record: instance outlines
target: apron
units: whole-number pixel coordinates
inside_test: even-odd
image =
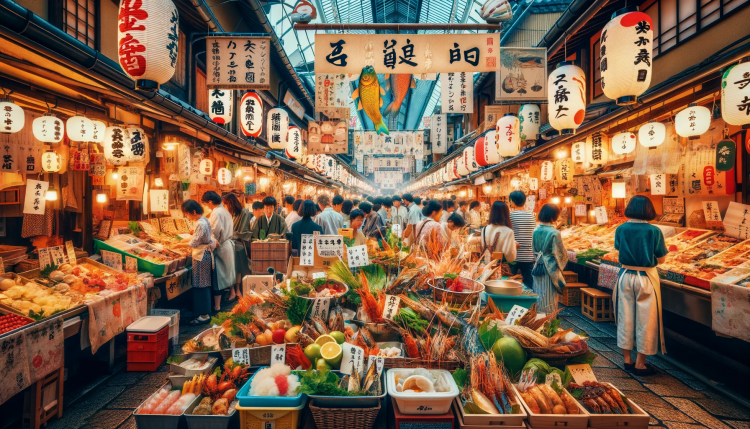
[[[215,290],[223,290],[235,284],[236,274],[234,263],[234,245],[231,243],[232,239],[230,238],[221,243],[213,252],[215,264],[216,279]]]
[[[641,278],[643,272],[651,282],[653,286],[656,298],[658,318],[659,322],[659,340],[661,348],[663,354],[666,354],[663,329],[661,294],[660,287],[660,281],[656,267],[639,267],[629,266],[622,264],[623,269],[618,277],[617,286],[622,279],[622,277],[626,274],[628,270],[638,272],[639,281],[642,281]],[[617,292],[619,288],[616,286],[613,291],[612,299],[614,303],[614,307],[615,320],[617,315]]]

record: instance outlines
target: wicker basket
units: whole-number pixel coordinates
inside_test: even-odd
[[[584,283],[579,283],[569,282],[566,286],[562,291],[562,294],[558,295],[558,299],[560,303],[566,306],[581,306],[581,288],[588,286]]]
[[[438,279],[432,279],[427,281],[427,284],[432,288],[435,302],[442,302],[444,301],[451,304],[476,304],[479,300],[480,295],[484,290],[484,285],[481,283],[474,280],[463,277],[458,277],[464,285],[469,285],[473,290],[466,292],[453,292],[434,285],[434,282]]]
[[[313,400],[309,405],[315,424],[318,429],[335,429],[346,428],[369,429],[374,426],[381,408],[380,403],[374,408],[324,408],[316,407]]]
[[[453,371],[462,366],[460,361],[436,361],[401,357],[399,358],[384,358],[384,369],[405,368],[415,368],[438,369],[443,369]]]
[[[550,365],[564,365],[568,360],[587,353],[588,351],[588,345],[580,351],[571,353],[560,354],[562,353],[551,353],[545,348],[525,348],[530,358],[535,358],[542,359]]]

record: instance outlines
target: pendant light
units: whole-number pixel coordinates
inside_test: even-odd
[[[76,115],[69,118],[66,122],[66,130],[69,139],[76,142],[85,142],[90,141],[90,139],[93,135],[93,122],[84,116],[80,115]]]
[[[612,182],[612,198],[626,198],[626,183],[621,181],[616,181],[618,182]]]
[[[8,98],[0,98],[0,112],[2,112],[3,118],[2,122],[0,124],[0,133],[14,133],[18,132],[23,128],[25,121],[25,114],[23,109],[14,103],[14,101]]]
[[[229,89],[208,89],[208,98],[209,118],[215,123],[224,125],[231,122],[233,105],[233,90]]]
[[[600,132],[596,132],[586,138],[586,154],[589,163],[597,165],[603,165],[607,164],[609,157],[609,140],[608,136]]]
[[[58,193],[57,191],[52,184],[51,182],[45,194],[45,199],[48,201],[57,201],[58,199]]]
[[[572,61],[565,61],[558,64],[556,69],[548,77],[548,113],[550,125],[562,134],[572,134],[583,122],[585,115],[586,101],[585,103],[586,85],[585,74],[580,68],[574,65]]]
[[[474,148],[470,146],[465,148],[463,152],[463,158],[464,164],[467,169],[469,173],[476,172],[479,168],[475,161],[474,154]]]
[[[541,167],[540,178],[542,182],[550,181],[553,179],[554,171],[554,164],[550,161],[543,161]]]
[[[108,200],[108,195],[105,191],[100,189],[97,193],[96,199],[97,203],[106,203]]]
[[[42,167],[43,171],[50,173],[60,172],[62,165],[62,156],[58,154],[53,151],[46,151],[42,156]]]
[[[496,137],[497,133],[495,130],[490,130],[483,138],[479,138],[475,146],[475,155],[478,166],[487,166],[494,165],[500,162],[501,158],[497,149]]]
[[[217,180],[219,184],[224,186],[230,184],[232,177],[231,171],[229,169],[222,167],[224,168],[219,168],[217,171]]]
[[[64,136],[64,124],[62,120],[56,117],[51,113],[49,112],[42,116],[35,118],[32,123],[32,131],[36,139],[43,143],[52,144],[57,144],[61,142]]]
[[[116,124],[109,127],[107,127],[104,133],[104,139],[103,143],[104,149],[104,153],[107,163],[111,165],[124,165],[128,160],[126,150],[129,152],[130,143],[127,139],[127,129]],[[68,125],[68,130],[70,133],[70,128]]]
[[[213,172],[213,161],[207,158],[202,160],[201,159],[199,166],[199,173],[203,175],[211,175]]]
[[[539,106],[535,104],[525,104],[520,107],[518,116],[520,123],[520,141],[536,141],[539,136],[541,121],[541,114]]]
[[[92,126],[91,130],[91,134],[89,138],[89,142],[100,143],[104,142],[105,133],[107,126],[104,122],[97,120],[91,120]]]
[[[571,155],[573,162],[578,163],[583,163],[587,161],[586,152],[586,145],[585,141],[586,140],[574,143],[571,147]]]
[[[238,119],[243,134],[247,137],[258,137],[262,131],[263,115],[263,104],[258,94],[254,91],[250,91],[245,93],[240,101]]]
[[[271,149],[284,149],[286,145],[287,134],[289,125],[289,118],[287,112],[281,108],[274,108],[269,110],[268,114],[267,123],[268,144]]]
[[[636,138],[634,133],[628,132],[622,132],[624,133],[619,133],[613,137],[611,141],[612,145],[612,149],[615,154],[621,155],[630,153],[634,151],[636,147]]]
[[[750,79],[750,56],[741,59],[738,64],[730,67],[723,74],[721,86],[721,108],[722,116],[727,123],[731,125],[740,126],[744,129],[750,129]]]
[[[650,149],[657,147],[662,144],[666,137],[666,126],[659,122],[650,122],[640,126],[638,134],[638,139],[641,145]]]
[[[512,113],[507,113],[497,121],[496,129],[498,145],[497,146],[499,155],[503,157],[512,157],[517,155],[520,150],[520,130],[519,132],[520,123],[519,119]]]
[[[705,133],[709,129],[711,122],[711,111],[707,108],[693,103],[678,113],[675,118],[675,130],[678,135],[682,137],[686,137],[690,140],[699,139],[701,134]]]
[[[304,145],[299,127],[295,126],[290,126],[287,136],[286,149],[286,155],[291,159],[296,159],[301,157],[304,149],[303,147]]]

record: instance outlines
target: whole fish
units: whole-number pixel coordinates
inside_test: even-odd
[[[358,106],[358,110],[363,110],[372,121],[378,134],[383,134],[388,135],[389,131],[383,121],[380,110],[383,104],[382,95],[385,95],[384,89],[380,87],[378,78],[372,66],[367,66],[362,69],[359,80],[359,87],[355,89],[352,95],[353,100],[359,98]]]
[[[384,114],[386,116],[393,114],[398,114],[402,104],[410,88],[416,88],[416,83],[411,74],[391,74],[385,76],[386,80],[386,90],[390,90],[393,100],[386,108]]]

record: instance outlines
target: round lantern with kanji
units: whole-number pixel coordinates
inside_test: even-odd
[[[722,116],[726,123],[731,125],[740,126],[744,129],[750,128],[750,56],[741,59],[738,64],[730,67],[723,74],[721,86],[721,108]]]
[[[638,133],[638,139],[641,145],[648,148],[654,148],[662,144],[666,137],[666,128],[664,124],[659,122],[650,122],[640,126]]]
[[[103,145],[104,147],[104,153],[107,163],[111,165],[124,165],[128,160],[130,144],[128,137],[127,129],[118,125],[113,125],[105,129]]]
[[[613,13],[612,18],[602,30],[600,41],[600,56],[601,84],[604,94],[615,101],[619,105],[628,105],[636,103],[638,97],[648,89],[651,81],[652,69],[651,59],[653,40],[653,25],[651,17],[645,13],[638,11],[638,7],[634,6],[621,9]]]
[[[574,169],[574,161],[570,158],[564,158],[562,159],[558,159],[555,163],[555,178],[560,186],[564,186],[569,184],[573,181]]]
[[[0,98],[0,123],[0,133],[15,133],[20,131],[23,127],[25,123],[25,117],[24,110],[10,99],[4,99]]]
[[[68,138],[73,141],[78,142],[88,142],[93,135],[94,125],[92,121],[84,116],[78,115],[69,118],[66,122],[66,129]]]
[[[238,121],[243,134],[248,137],[258,137],[262,131],[263,111],[263,104],[258,94],[252,91],[249,91],[243,95],[239,105]]]
[[[52,173],[59,172],[63,166],[62,156],[52,151],[48,151],[43,154],[41,159],[42,161],[42,169],[46,172]]]
[[[269,110],[267,124],[268,142],[270,149],[284,149],[286,145],[287,135],[289,124],[289,118],[287,112],[281,108],[274,108]]]
[[[146,160],[146,156],[148,152],[148,138],[144,130],[138,127],[127,127],[127,138],[125,146],[126,148],[126,157],[129,162],[142,162]]]
[[[686,137],[691,140],[697,139],[710,128],[711,120],[711,113],[709,109],[703,106],[699,106],[695,104],[690,104],[689,106],[678,113],[675,117],[675,130],[678,135],[682,137]]]
[[[137,89],[148,91],[157,91],[160,84],[164,84],[172,78],[177,64],[179,48],[179,17],[177,9],[171,0],[120,0],[118,19],[118,47],[119,62],[123,70],[131,79],[135,80]]]
[[[634,133],[628,132],[622,132],[624,133],[619,133],[613,137],[611,141],[612,149],[615,154],[621,155],[630,153],[634,151],[636,147],[636,137]]]
[[[474,153],[474,147],[468,146],[470,147],[465,148],[463,152],[463,160],[466,167],[470,173],[477,171],[479,167],[476,163]]]
[[[497,145],[499,155],[503,157],[512,157],[518,154],[520,150],[520,120],[512,113],[507,113],[497,121],[496,127]]]
[[[64,136],[64,124],[62,120],[51,114],[46,114],[33,120],[32,125],[32,131],[36,139],[44,143],[52,144],[56,144],[61,142]]]
[[[501,159],[497,149],[496,138],[497,132],[494,130],[490,130],[483,138],[479,138],[475,146],[475,157],[478,165],[483,166],[487,166],[497,164]]]
[[[97,120],[91,120],[92,126],[90,135],[89,142],[100,143],[104,142],[105,133],[107,126],[107,124],[101,121]]]
[[[585,117],[586,99],[586,81],[584,72],[571,61],[565,61],[558,64],[557,68],[548,77],[548,115],[550,125],[562,134],[571,134],[581,125]]]
[[[209,116],[212,121],[218,124],[226,124],[231,122],[233,105],[233,90],[229,89],[209,89],[208,101]]]
[[[587,161],[586,154],[586,145],[585,141],[575,142],[571,147],[571,157],[574,163],[583,163]]]
[[[525,104],[520,107],[518,116],[520,124],[520,141],[534,141],[538,139],[540,130],[541,114],[539,106],[535,104]]]
[[[232,178],[232,174],[230,170],[226,168],[219,168],[217,172],[217,180],[220,186],[221,185],[229,185],[231,182]]]
[[[586,137],[586,155],[589,163],[597,165],[602,165],[607,164],[609,157],[609,140],[608,136],[600,132],[596,132]]]
[[[287,156],[291,159],[295,159],[299,158],[303,155],[304,147],[304,143],[302,140],[301,130],[297,126],[289,127],[289,131],[287,135],[287,139],[286,152]]]
[[[211,175],[213,172],[213,161],[210,159],[205,159],[201,160],[199,166],[199,174],[206,175]]]

